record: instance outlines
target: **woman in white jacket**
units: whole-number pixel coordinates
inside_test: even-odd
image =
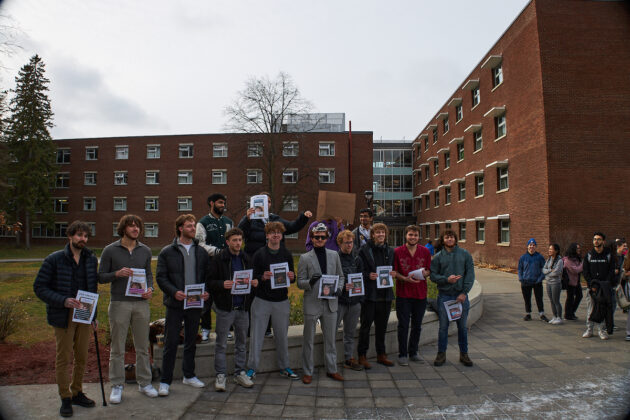
[[[560,255],[560,248],[558,244],[553,244],[549,246],[548,257],[542,271],[545,276],[546,285],[548,297],[550,298],[553,314],[553,319],[548,322],[554,325],[562,324],[562,307],[560,301],[560,296],[562,288],[561,283],[563,267],[563,261]]]

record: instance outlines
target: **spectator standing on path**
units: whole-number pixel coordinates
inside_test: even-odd
[[[542,270],[545,264],[545,260],[540,253],[536,252],[537,244],[534,238],[530,238],[527,243],[527,252],[520,257],[518,264],[518,278],[521,284],[521,289],[525,304],[525,308],[526,314],[523,320],[528,321],[532,320],[531,313],[531,295],[533,290],[540,318],[543,322],[550,322],[544,313],[543,292],[543,286],[542,282],[544,278]]]
[[[232,294],[233,276],[235,271],[247,270],[252,268],[249,256],[241,250],[243,233],[239,228],[232,228],[225,233],[225,240],[227,247],[221,250],[210,262],[207,284],[214,297],[214,302],[216,315],[216,331],[215,358],[214,363],[216,375],[215,384],[215,391],[226,391],[226,375],[227,371],[226,352],[229,328],[234,326],[235,341],[234,350],[234,381],[243,387],[251,388],[254,384],[246,373],[246,342],[249,325],[249,316],[248,312],[254,288],[258,286],[258,281],[253,276],[250,280],[252,289],[251,294]]]
[[[630,296],[630,258],[626,253],[625,257],[624,262],[622,266],[621,281],[622,286],[625,290],[626,296]],[[625,340],[630,342],[630,310],[628,310],[628,313],[626,327],[626,335]]]
[[[36,296],[46,303],[47,321],[53,327],[56,343],[55,375],[61,401],[60,416],[71,417],[73,413],[72,404],[84,407],[94,407],[95,403],[83,393],[82,383],[87,361],[89,340],[91,335],[90,325],[72,322],[73,309],[83,309],[82,303],[75,298],[79,290],[97,293],[98,281],[97,267],[98,261],[93,252],[86,247],[90,232],[90,227],[86,222],[74,221],[68,226],[66,233],[69,242],[64,249],[55,252],[46,257],[35,279],[33,288]],[[74,363],[71,381],[68,374],[68,366],[74,358]],[[92,327],[97,330],[97,321],[93,320]]]
[[[302,356],[304,374],[302,380],[306,385],[311,383],[314,370],[313,350],[317,320],[320,320],[324,345],[324,358],[327,377],[339,381],[343,381],[344,377],[337,372],[337,363],[336,342],[338,298],[341,294],[345,281],[341,263],[337,252],[325,247],[330,236],[327,227],[321,222],[309,232],[313,241],[313,249],[301,255],[298,264],[298,287],[304,290],[304,302],[303,351]],[[320,285],[322,275],[339,276],[335,289],[325,285]],[[320,287],[323,294],[332,298],[319,298]]]
[[[153,276],[151,268],[151,249],[137,239],[143,232],[143,220],[138,216],[129,214],[122,216],[116,229],[120,239],[106,246],[102,252],[98,274],[100,283],[111,283],[111,299],[108,310],[110,326],[111,346],[109,364],[109,379],[112,386],[109,400],[113,405],[121,402],[125,378],[124,360],[127,335],[130,325],[136,357],[135,370],[140,392],[150,397],[158,397],[158,392],[152,385],[152,373],[150,364],[149,347],[150,300],[153,292]],[[143,269],[146,281],[146,291],[140,296],[126,296],[128,280],[134,273],[132,269]]]
[[[184,309],[183,302],[186,298],[185,287],[191,285],[205,283],[209,262],[208,252],[200,246],[195,238],[196,226],[196,220],[193,214],[184,214],[177,217],[175,224],[176,237],[171,244],[164,247],[158,255],[156,280],[163,293],[163,302],[166,307],[165,326],[165,342],[163,356],[162,373],[158,392],[160,396],[168,396],[173,373],[182,324],[184,322],[183,384],[201,388],[206,385],[195,376],[195,368],[196,341],[199,324],[201,309],[194,308]],[[210,294],[206,291],[200,296],[204,301],[208,300]]]
[[[603,340],[607,340],[612,332],[612,315],[613,311],[611,297],[611,291],[616,285],[615,271],[616,265],[614,256],[611,249],[604,247],[605,235],[601,232],[595,232],[593,236],[593,249],[586,254],[583,264],[583,273],[590,291],[596,288],[601,288],[605,307],[605,329],[603,323],[598,323],[598,335]],[[587,300],[586,330],[582,337],[587,338],[592,337],[595,322],[589,320],[593,310],[594,302],[592,295],[589,293]]]
[[[583,270],[580,245],[576,243],[569,244],[569,246],[565,255],[563,258],[563,267],[567,274],[569,281],[567,287],[567,294],[565,304],[565,319],[570,320],[577,320],[575,313],[583,297],[582,288],[580,280],[580,276]]]
[[[366,369],[372,368],[366,357],[369,348],[370,330],[373,322],[375,326],[375,344],[377,355],[377,362],[386,366],[393,366],[393,363],[387,357],[385,343],[385,335],[391,308],[391,303],[394,298],[392,287],[382,288],[377,288],[378,274],[375,269],[380,266],[394,266],[394,249],[387,245],[388,227],[382,223],[377,223],[372,226],[369,242],[359,250],[358,258],[360,258],[363,269],[363,274],[365,290],[365,297],[362,303],[361,312],[361,321],[358,348],[359,363]],[[392,269],[390,274],[394,279],[397,273]]]
[[[361,311],[361,302],[365,296],[349,296],[349,291],[352,287],[352,283],[349,282],[348,275],[362,272],[361,264],[361,260],[355,257],[354,247],[355,241],[354,234],[348,230],[344,230],[338,234],[337,241],[340,249],[338,253],[346,283],[342,289],[343,293],[338,299],[337,320],[336,324],[338,329],[343,320],[344,365],[344,367],[358,371],[363,370],[363,366],[358,363],[353,357],[354,347],[354,339]]]
[[[339,247],[337,243],[337,237],[339,233],[345,229],[341,218],[330,218],[320,221],[315,221],[311,223],[308,229],[305,245],[306,250],[309,251],[313,249],[314,245],[311,239],[311,230],[320,224],[324,224],[327,229],[329,233],[328,239],[325,245],[326,248],[334,251],[338,251]]]
[[[234,225],[232,220],[223,214],[226,209],[226,196],[220,193],[213,193],[207,199],[207,203],[210,209],[209,213],[201,218],[197,224],[195,237],[199,241],[199,245],[207,251],[210,258],[216,255],[226,246],[225,235],[226,231],[230,230]],[[212,297],[211,295],[202,309],[201,314],[201,319],[202,341],[208,341],[212,322],[212,315],[211,311],[212,305]]]
[[[433,245],[432,246],[432,241],[430,238],[425,245],[425,248],[428,249],[432,257],[435,253],[435,249]]]
[[[444,249],[434,257],[431,264],[431,271],[430,280],[437,284],[438,292],[438,297],[437,301],[439,322],[438,352],[433,365],[440,366],[446,362],[446,351],[448,343],[448,335],[449,321],[447,311],[444,303],[453,300],[462,304],[461,317],[455,321],[458,329],[458,343],[460,351],[460,362],[466,366],[472,367],[473,363],[468,356],[467,319],[470,306],[468,295],[475,281],[474,265],[471,255],[465,250],[457,246],[457,234],[451,230],[446,230],[440,238]]]
[[[558,244],[553,244],[549,246],[548,254],[549,256],[543,268],[543,272],[546,281],[547,293],[551,303],[553,315],[553,319],[548,322],[553,325],[558,325],[563,323],[562,318],[562,307],[560,301],[560,296],[562,288],[562,279],[563,261],[560,255],[560,248]]]
[[[359,211],[359,217],[360,225],[352,231],[354,238],[353,254],[356,256],[361,246],[365,245],[370,238],[370,233],[373,221],[373,214],[372,210],[368,208],[364,208]]]
[[[429,274],[431,267],[431,254],[424,246],[419,245],[420,233],[420,226],[410,225],[405,228],[405,244],[394,249],[394,271],[396,271],[396,310],[398,321],[398,363],[403,366],[408,366],[408,359],[417,362],[421,361],[418,350],[423,318],[426,310],[427,286],[426,278]],[[419,280],[411,277],[409,273],[422,268],[424,280]],[[409,333],[410,320],[411,322],[411,332]]]

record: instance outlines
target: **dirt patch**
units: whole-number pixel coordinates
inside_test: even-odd
[[[488,269],[504,272],[515,274],[519,273],[518,272],[516,268],[511,267],[494,265],[495,264],[481,263],[476,263],[475,266],[479,268],[483,268]]]

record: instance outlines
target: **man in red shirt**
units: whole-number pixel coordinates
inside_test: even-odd
[[[408,366],[408,358],[415,362],[421,362],[418,352],[418,348],[423,318],[426,309],[427,287],[426,277],[430,273],[431,255],[429,250],[422,245],[418,245],[420,237],[420,226],[410,225],[405,228],[405,244],[395,249],[394,254],[394,269],[396,273],[396,310],[398,321],[398,346],[399,350],[398,363],[402,366]],[[410,274],[422,268],[422,273]],[[409,326],[411,318],[411,331],[409,334]]]

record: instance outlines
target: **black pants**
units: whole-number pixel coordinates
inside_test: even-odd
[[[399,356],[404,357],[417,355],[423,317],[426,309],[426,299],[402,298],[397,296],[396,301],[396,310],[398,321],[398,328],[397,332],[398,338],[398,348]],[[411,321],[411,330],[409,333],[410,319]]]
[[[385,354],[385,334],[391,308],[391,301],[382,301],[376,302],[367,300],[361,303],[361,323],[359,336],[358,351],[358,356],[365,356],[369,347],[370,330],[373,322],[375,325],[375,345],[377,354]]]
[[[531,293],[533,289],[537,306],[540,313],[544,312],[543,297],[543,287],[542,283],[530,284],[521,283],[522,294],[524,299],[525,305],[525,313],[531,313],[532,309],[531,302]]]
[[[185,378],[191,378],[195,376],[195,364],[196,342],[201,309],[175,309],[167,307],[165,321],[165,343],[163,355],[162,374],[160,382],[168,384],[172,382],[173,373],[180,337],[180,333],[182,321],[184,322],[184,336],[183,373]]]
[[[211,310],[212,304],[212,297],[211,297],[206,301],[204,302],[204,306],[201,311],[201,319],[200,323],[202,329],[211,330],[212,318],[212,314]]]
[[[576,286],[572,286],[568,285],[566,290],[567,294],[565,305],[565,318],[572,316],[575,316],[575,314],[583,297],[583,294],[581,284],[578,283]]]

